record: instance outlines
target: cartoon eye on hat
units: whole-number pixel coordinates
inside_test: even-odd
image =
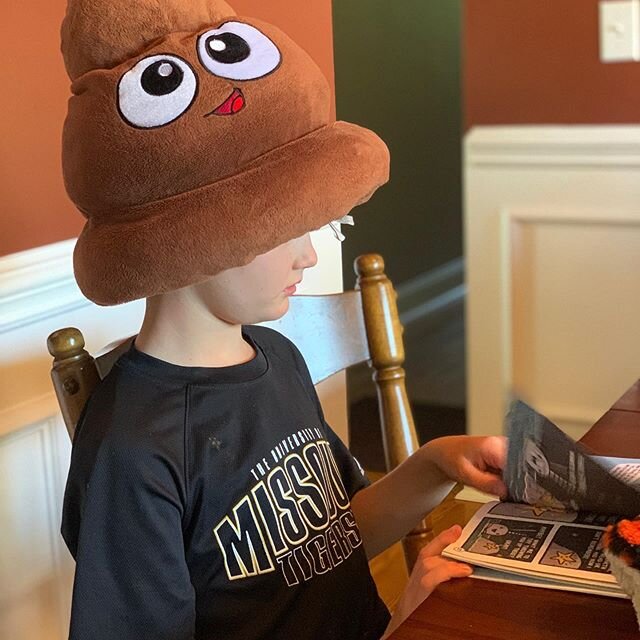
[[[118,86],[118,105],[121,114],[127,122],[136,127],[145,128],[152,128],[166,125],[178,118],[192,105],[197,92],[197,79],[194,69],[184,60],[172,54],[150,56],[141,60],[130,70],[123,75]]]
[[[164,126],[176,120],[190,108],[196,98],[198,87],[197,73],[187,61],[175,55],[167,53],[145,57],[123,75],[118,85],[118,108],[125,121],[135,127],[149,129]],[[220,78],[245,81],[259,79],[274,71],[282,61],[280,51],[268,37],[251,25],[237,22],[229,22],[216,29],[210,30],[200,36],[197,42],[198,58],[207,71]],[[240,111],[245,104],[244,94],[237,87],[226,101],[207,115],[231,115]]]
[[[260,78],[272,72],[279,66],[281,59],[280,52],[274,43],[265,35],[253,26],[243,23],[229,22],[216,29],[208,31],[198,38],[198,55],[202,64],[208,71],[217,76],[234,80],[252,80]]]

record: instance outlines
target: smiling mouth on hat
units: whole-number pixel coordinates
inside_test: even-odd
[[[235,87],[230,96],[221,104],[212,111],[206,114],[205,117],[213,115],[233,115],[239,112],[245,107],[246,103],[244,96],[241,90]]]

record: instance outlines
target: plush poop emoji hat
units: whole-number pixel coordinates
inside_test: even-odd
[[[84,294],[99,305],[113,305],[195,284],[227,268],[240,266],[285,242],[341,218],[388,180],[389,158],[386,146],[372,131],[330,118],[330,87],[317,66],[304,51],[276,27],[255,19],[238,17],[226,2],[213,0],[70,0],[62,27],[62,50],[72,89],[63,135],[63,165],[66,191],[87,220],[74,251],[75,276]]]

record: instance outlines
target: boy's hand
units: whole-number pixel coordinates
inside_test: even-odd
[[[501,474],[506,464],[507,450],[507,438],[500,436],[451,436],[436,439],[424,445],[425,454],[451,479],[479,490],[503,498],[507,497],[507,489],[502,479]]]
[[[440,534],[422,549],[410,576],[407,586],[394,611],[392,619],[385,633],[384,638],[388,637],[436,588],[440,584],[454,578],[468,577],[472,572],[471,566],[462,563],[445,559],[440,555],[446,546],[456,541],[461,533],[461,528],[457,524]]]

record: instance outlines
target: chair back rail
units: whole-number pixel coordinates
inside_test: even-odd
[[[338,294],[311,296],[295,296],[291,298],[289,312],[278,320],[262,323],[266,326],[278,331],[287,337],[298,347],[308,366],[313,383],[316,384],[338,372],[369,359],[369,352],[360,291],[354,290]]]

